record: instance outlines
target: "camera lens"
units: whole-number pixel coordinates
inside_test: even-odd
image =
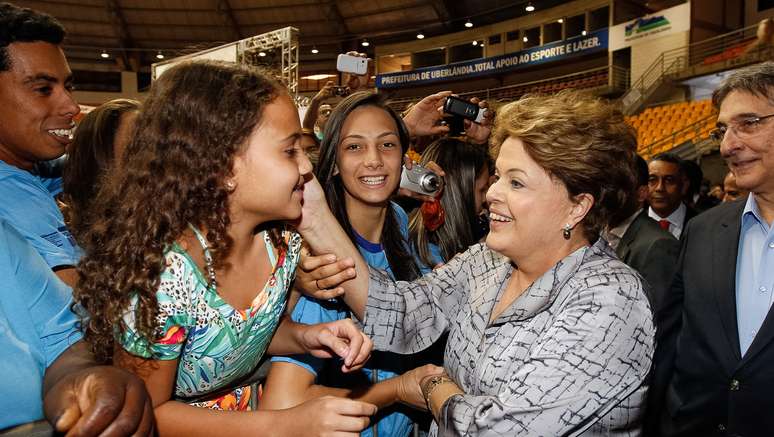
[[[433,174],[425,174],[420,181],[420,185],[423,190],[427,192],[436,192],[439,188],[439,179],[437,175]]]

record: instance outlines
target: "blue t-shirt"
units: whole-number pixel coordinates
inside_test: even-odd
[[[65,349],[82,338],[77,326],[78,318],[71,310],[71,290],[53,273],[48,265],[21,234],[4,220],[0,218],[0,376],[0,429],[42,419],[42,384],[45,371]]]
[[[82,253],[65,225],[63,216],[53,197],[62,191],[62,178],[43,178],[0,161],[0,219],[3,219],[27,239],[32,246],[42,257],[51,269],[60,266],[76,266]]]
[[[296,304],[291,317],[296,322],[307,324],[325,323],[350,317],[350,312],[344,303],[339,300],[320,301],[303,295]],[[366,367],[360,372],[363,381],[381,381],[398,375],[417,366],[400,355],[375,351]],[[406,415],[397,411],[379,416],[377,423],[379,437],[405,437],[411,434],[414,422]],[[371,242],[355,233],[358,248],[366,263],[371,267],[386,271],[392,277],[392,272],[381,244]],[[331,361],[307,355],[296,355],[291,357],[274,357],[271,361],[292,363],[302,367],[318,377],[323,369]],[[391,203],[402,233],[408,248],[408,218],[404,210],[395,203]],[[371,425],[360,434],[369,437],[373,435]],[[340,361],[336,360],[331,369],[340,368]],[[428,273],[429,269],[420,269],[422,274]],[[387,411],[394,410],[388,407]]]

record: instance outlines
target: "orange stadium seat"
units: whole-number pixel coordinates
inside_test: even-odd
[[[691,140],[707,139],[710,130],[714,128],[715,120],[713,116],[714,110],[710,100],[680,102],[645,108],[640,114],[626,117],[626,121],[637,130],[638,152],[645,157],[668,151],[677,146]],[[694,125],[705,119],[704,123],[699,126]]]

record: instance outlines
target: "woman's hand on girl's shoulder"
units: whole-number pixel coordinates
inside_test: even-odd
[[[347,258],[341,260],[334,254],[329,254],[314,256],[307,250],[302,250],[300,262],[296,273],[295,288],[307,296],[321,300],[328,300],[344,294],[344,288],[338,285],[355,277],[356,273],[354,266],[354,260]]]

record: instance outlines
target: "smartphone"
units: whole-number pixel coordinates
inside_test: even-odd
[[[444,104],[444,112],[450,114],[458,116],[472,121],[479,124],[483,121],[487,111],[485,108],[480,108],[477,104],[471,103],[458,97],[452,96],[448,96]]]
[[[357,75],[363,75],[367,74],[368,68],[368,60],[370,59],[346,54],[339,54],[337,58],[337,70],[341,72],[349,73]]]

